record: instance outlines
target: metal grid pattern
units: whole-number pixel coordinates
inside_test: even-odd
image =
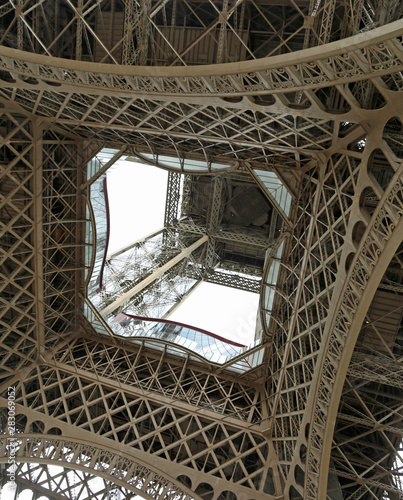
[[[1,183],[0,187],[1,257],[1,359],[2,395],[12,383],[17,387],[21,458],[82,468],[118,486],[140,487],[146,499],[167,497],[242,500],[275,498],[399,498],[401,494],[401,464],[396,458],[402,443],[401,317],[383,306],[391,323],[375,311],[386,292],[389,304],[402,299],[401,253],[403,200],[401,76],[402,67],[400,7],[396,1],[293,2],[289,5],[244,0],[218,7],[214,2],[144,2],[109,0],[98,2],[27,2],[0,6],[0,149]],[[175,356],[168,348],[156,353],[144,340],[136,344],[102,337],[102,320],[94,316],[92,328],[83,317],[84,247],[90,239],[85,230],[85,203],[88,192],[83,169],[104,145],[125,154],[175,157],[209,165],[227,165],[244,173],[245,168],[296,174],[290,229],[284,233],[283,254],[277,258],[279,270],[267,328],[267,356],[263,367],[238,378],[213,365]],[[245,234],[234,231],[223,236],[251,244]],[[198,238],[198,224],[187,222],[188,232]],[[190,18],[193,24],[184,39],[181,34]],[[121,67],[121,61],[149,65]],[[2,441],[2,461],[6,461],[6,439]],[[109,67],[90,64],[99,62],[113,63]]]
[[[33,493],[32,500],[47,498],[51,500],[64,500],[67,498],[74,498],[78,500],[97,498],[101,500],[122,500],[125,498],[133,498],[136,494],[124,487],[120,487],[102,478],[96,476],[90,473],[54,465],[50,466],[43,464],[24,463],[19,464],[17,473],[18,479],[17,488],[12,492],[5,484],[0,494],[12,500],[17,500],[19,495],[24,492],[29,490]]]
[[[274,443],[291,491],[299,491],[306,498],[319,498],[325,494],[327,485],[323,473],[324,464],[321,458],[332,440],[326,441],[326,433],[334,430],[327,422],[331,407],[339,402],[337,377],[344,377],[343,361],[352,354],[346,346],[353,338],[354,319],[361,300],[367,308],[368,301],[376,291],[377,285],[370,284],[370,270],[380,266],[379,262],[386,266],[400,241],[398,236],[402,212],[401,169],[399,160],[385,141],[380,152],[376,149],[377,141],[374,133],[369,133],[364,140],[355,138],[353,131],[340,141],[350,143],[351,153],[335,154],[328,160],[326,169],[311,172],[311,182],[306,182],[299,209],[297,228],[290,240],[292,264],[281,262],[280,281],[283,292],[290,302],[277,303],[272,329],[274,333],[269,398]],[[365,495],[372,491],[377,496],[382,486],[393,495],[397,488],[384,482],[363,477],[354,469],[361,478]],[[383,187],[366,172],[379,170],[390,171],[390,176],[383,175]],[[395,440],[390,453],[396,458],[400,442]],[[363,209],[353,205],[354,196],[360,198]],[[341,296],[333,291],[341,285],[345,291]],[[357,374],[356,362],[350,367],[351,375]],[[390,378],[391,373],[385,358],[382,362]],[[377,469],[373,454],[366,459]],[[385,118],[383,136],[387,136],[388,123]],[[379,334],[382,343],[387,341],[384,332]],[[298,469],[299,483],[295,484],[293,479]],[[353,473],[350,468],[347,476],[340,476],[352,479]],[[381,381],[380,375],[374,375],[371,380]],[[366,370],[361,370],[360,378],[365,378]],[[340,455],[335,469],[339,471]],[[381,167],[376,162],[387,160]],[[305,470],[307,475],[304,489]],[[284,441],[284,434],[290,438]]]
[[[3,131],[7,131],[2,139],[2,187],[7,190],[2,197],[2,259],[7,279],[3,284],[3,304],[4,352],[2,362],[6,374],[10,374],[35,358],[35,354],[45,349],[45,344],[50,345],[72,329],[76,321],[77,276],[81,269],[77,267],[77,228],[81,222],[77,214],[76,191],[80,171],[78,167],[78,149],[76,144],[53,132],[43,132],[40,126],[21,116],[3,112],[1,118]]]
[[[124,72],[111,66],[101,71],[97,65],[91,72],[88,63],[73,60],[69,63],[38,56],[33,59],[24,54],[25,60],[11,49],[2,48],[2,61],[3,75],[1,95],[3,99],[14,102],[26,110],[35,109],[36,114],[82,136],[96,135],[111,143],[136,144],[136,150],[147,152],[176,150],[172,156],[192,154],[205,161],[209,147],[214,146],[215,156],[227,160],[252,159],[250,154],[245,155],[245,149],[253,151],[253,161],[270,165],[275,162],[292,167],[300,167],[332,144],[334,112],[346,111],[344,120],[353,123],[360,122],[362,114],[360,107],[367,108],[362,92],[365,87],[373,103],[377,94],[382,102],[377,83],[382,81],[393,86],[399,85],[399,72],[402,68],[398,36],[400,28],[397,23],[383,28],[378,37],[370,40],[361,35],[348,45],[337,41],[329,52],[311,49],[303,62],[291,53],[282,57],[281,62],[273,63],[268,59],[246,62],[242,72],[231,66],[207,73],[203,70],[194,69],[192,77],[178,68],[178,77],[169,76],[173,70],[160,69],[153,77],[139,67],[126,67]],[[295,112],[294,95],[304,93],[303,104],[297,104],[297,117]],[[269,94],[276,98],[272,106],[266,106],[263,99]],[[338,109],[334,110],[327,97],[330,90]],[[358,82],[349,88],[344,87],[351,82]],[[119,98],[115,96],[116,89],[120,90]]]

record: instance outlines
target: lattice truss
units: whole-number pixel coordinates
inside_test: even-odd
[[[135,494],[127,489],[119,487],[101,478],[88,473],[55,465],[50,466],[31,463],[26,463],[18,465],[18,486],[13,490],[6,484],[0,493],[3,498],[7,498],[11,500],[18,500],[18,495],[29,490],[32,495],[32,500],[42,499],[59,500],[69,498],[74,498],[78,500],[88,499],[113,500],[119,500],[135,498]]]
[[[0,169],[1,276],[0,293],[2,407],[7,408],[7,387],[16,385],[18,460],[44,463],[42,468],[31,465],[19,469],[24,478],[47,488],[47,465],[75,468],[83,486],[87,476],[101,476],[106,483],[149,498],[243,500],[275,498],[401,498],[402,389],[401,378],[402,215],[403,211],[401,33],[400,12],[399,2],[295,2],[290,6],[246,0],[218,7],[211,2],[57,2],[28,1],[1,5],[0,48]],[[236,168],[293,170],[301,181],[292,216],[293,229],[284,240],[284,253],[268,261],[279,265],[276,293],[268,315],[262,303],[262,320],[269,341],[264,368],[239,379],[206,365],[149,349],[145,343],[101,339],[81,317],[84,256],[83,166],[103,146],[135,148],[133,154],[150,153],[229,164]],[[241,61],[243,65],[206,70],[185,65]],[[148,63],[149,69],[119,67],[121,62]],[[112,63],[111,68],[91,67],[90,61]],[[7,461],[7,440],[2,439],[2,461]],[[2,431],[7,431],[7,411],[2,412]],[[257,58],[281,54],[281,59]],[[298,58],[291,52],[306,49]],[[334,40],[334,45],[313,48]],[[351,41],[339,40],[357,34]],[[55,62],[49,56],[65,58]]]
[[[390,498],[398,498],[403,490],[402,477],[402,383],[402,280],[401,270],[402,246],[400,246],[381,281],[380,286],[367,313],[353,353],[343,390],[332,447],[332,467],[337,474],[349,499],[354,494],[364,496],[370,494],[380,496],[385,489]],[[365,479],[357,490],[351,487],[351,479],[359,475]]]
[[[327,149],[332,144],[334,112],[344,112],[343,120],[352,123],[359,122],[362,117],[357,107],[372,107],[377,100],[382,100],[373,78],[383,75],[385,63],[400,71],[399,48],[390,40],[385,46],[382,39],[370,49],[350,47],[344,55],[344,48],[336,53],[312,52],[312,58],[303,62],[277,63],[271,71],[261,70],[256,58],[286,53],[316,45],[345,33],[355,33],[399,18],[399,8],[396,2],[368,6],[367,2],[354,2],[355,13],[345,5],[338,8],[330,1],[286,7],[242,1],[218,9],[214,4],[165,2],[148,8],[146,2],[90,2],[85,4],[42,2],[38,4],[32,0],[25,3],[15,12],[13,2],[2,7],[3,33],[0,40],[5,46],[81,61],[83,65],[47,65],[47,58],[38,64],[18,61],[6,51],[1,58],[1,96],[69,130],[75,130],[82,136],[98,135],[109,141],[135,144],[137,151],[160,152],[175,150],[176,155],[191,154],[209,158],[214,146],[214,157],[224,160],[241,159],[272,165],[295,167],[308,162],[312,156]],[[223,53],[229,55],[239,42],[244,55],[229,57],[234,61],[246,59],[249,65],[241,72],[237,66],[229,74],[215,75],[201,71],[194,76],[186,76],[179,71],[178,76],[168,77],[170,68],[163,68],[152,77],[147,72],[130,77],[100,68],[89,70],[86,61],[117,63],[121,62],[120,52],[141,53],[148,47],[147,64],[169,65],[176,64],[187,65],[185,54],[192,50],[196,55],[213,54],[213,60],[189,60],[189,64],[215,63],[226,43],[230,45]],[[138,23],[133,27],[130,41],[123,14],[129,18],[136,9],[142,12]],[[167,31],[190,33],[188,42],[171,35]],[[336,83],[345,83],[358,81],[347,88],[334,87]],[[148,33],[143,27],[144,16],[148,18]],[[153,58],[152,51],[161,48],[161,54]],[[328,27],[326,36],[319,34],[324,25]],[[370,76],[371,83],[360,84]],[[117,26],[123,33],[113,33]],[[400,85],[396,74],[395,85]]]
[[[33,498],[48,498],[52,499],[75,498],[105,498],[109,499],[136,498],[144,498],[148,499],[161,498],[188,500],[192,498],[189,494],[183,492],[182,488],[172,485],[164,478],[157,475],[144,467],[137,467],[126,459],[112,460],[112,454],[87,444],[79,444],[55,438],[42,439],[38,438],[20,438],[18,449],[21,456],[25,454],[41,464],[34,466],[30,464],[17,468],[20,475],[17,481],[17,487],[14,491],[10,490],[7,483],[1,491],[9,498],[17,492],[29,488],[24,488],[28,484],[34,492]],[[120,485],[112,484],[110,480],[102,479],[106,471],[113,476],[113,481]],[[93,467],[96,462],[97,474],[79,471]],[[45,461],[63,463],[64,467],[52,465],[49,469]],[[76,462],[74,466],[79,468],[73,472],[71,462],[73,457]],[[127,474],[128,470],[134,474],[130,478]]]
[[[2,352],[3,376],[13,373],[26,363],[35,359],[38,346],[41,350],[46,343],[51,344],[73,328],[76,322],[76,307],[77,238],[76,230],[78,222],[76,196],[79,171],[77,167],[77,145],[54,132],[43,132],[40,126],[23,116],[3,110],[0,117],[2,135],[1,142],[1,224],[2,240],[1,251],[2,274],[5,279],[2,283],[2,297],[1,320],[4,333],[2,339],[4,348]]]
[[[5,23],[1,32],[1,43],[22,50],[34,50],[39,53],[71,59],[129,64],[172,65],[206,64],[245,60],[280,54],[313,45],[318,45],[390,22],[399,17],[399,2],[389,1],[338,3],[331,0],[300,2],[290,4],[241,1],[233,2],[223,1],[221,5],[193,1],[188,4],[171,0],[159,4],[144,0],[100,1],[95,3],[79,0],[58,4],[48,1],[37,4],[33,2],[15,2],[8,0],[1,8],[0,12],[10,24]],[[20,9],[14,18],[14,12],[16,8]],[[186,26],[188,33],[182,33]]]
[[[348,381],[345,387],[346,400],[341,402],[340,437],[336,434],[332,457],[332,468],[341,478],[339,485],[330,476],[328,498],[378,498],[383,494],[392,499],[401,495],[401,459],[401,433],[390,422],[402,421],[401,364],[401,250],[395,254],[401,233],[394,243],[394,250],[388,249],[394,228],[399,226],[403,212],[402,197],[402,141],[396,141],[396,133],[402,126],[399,118],[392,118],[376,130],[364,135],[357,129],[340,138],[340,147],[346,151],[331,154],[324,169],[313,169],[306,180],[297,217],[297,229],[288,242],[291,262],[281,263],[280,288],[289,301],[278,301],[274,308],[275,316],[266,326],[274,332],[270,368],[269,401],[274,444],[292,495],[320,499],[326,490],[326,482],[320,474],[320,458],[324,451],[328,415],[341,370],[340,366],[352,354],[345,350],[353,336],[351,332],[357,308],[363,303],[368,306],[378,284],[370,286],[370,274],[383,257],[389,265],[374,299],[375,317],[368,316],[361,334],[362,340],[348,370]],[[359,414],[365,422],[373,421],[374,430],[363,432],[343,424],[343,419],[358,424]],[[375,394],[367,386],[380,383]],[[386,425],[387,431],[376,425],[378,419]],[[315,392],[311,387],[314,381],[320,383]],[[341,488],[345,496],[341,497],[334,492]],[[367,449],[363,443],[363,435],[369,440]],[[334,290],[344,282],[338,294]],[[388,309],[385,302],[393,304]],[[363,351],[371,351],[368,357]]]
[[[254,428],[264,415],[264,394],[232,377],[216,376],[192,364],[190,360],[183,361],[171,356],[161,356],[155,351],[89,339],[71,340],[68,350],[62,348],[55,356],[51,366],[46,363],[29,373],[16,391],[16,405],[24,412],[18,411],[17,425],[21,432],[16,438],[22,439],[20,457],[27,456],[35,449],[34,456],[58,453],[69,455],[68,462],[82,464],[77,459],[76,452],[67,451],[79,435],[95,444],[102,451],[90,452],[87,444],[86,466],[94,472],[102,470],[117,477],[116,454],[104,450],[112,450],[117,444],[138,457],[149,455],[154,457],[153,464],[168,460],[171,464],[163,469],[167,476],[175,474],[174,478],[197,491],[211,490],[209,482],[218,484],[217,491],[244,492],[245,499],[252,487],[258,498],[263,498],[258,491],[268,475],[267,459],[269,447],[266,439]],[[100,458],[96,453],[105,453],[111,466],[98,465]],[[146,463],[137,466],[152,478],[157,473],[146,469]],[[202,468],[210,477],[198,482],[198,472]],[[48,444],[59,439],[64,443],[55,450]],[[40,444],[42,434],[47,435],[46,444]],[[73,435],[69,435],[69,430],[74,428]],[[234,490],[233,482],[239,483]]]
[[[133,245],[126,251],[107,259],[104,271],[102,287],[103,291],[99,294],[94,294],[90,299],[97,308],[102,310],[123,294],[129,291],[176,256],[185,248],[196,241],[197,237],[178,235],[164,229],[154,236],[143,240]],[[167,271],[156,281],[147,286],[134,296],[127,305],[119,305],[120,310],[123,306],[126,313],[142,316],[159,318],[164,316],[190,292],[201,279],[201,271],[197,272],[191,279],[187,278],[185,270],[187,266],[196,264],[196,259],[200,259],[206,249],[200,249],[200,251],[193,253],[187,258],[179,262]]]
[[[260,289],[260,278],[263,270],[258,260],[264,261],[265,252],[272,246],[275,240],[273,235],[268,235],[268,229],[236,226],[224,223],[224,216],[232,199],[228,196],[229,184],[233,181],[242,182],[242,186],[251,186],[256,191],[256,184],[247,172],[228,173],[212,176],[185,176],[183,186],[173,181],[179,174],[170,172],[169,176],[168,187],[165,221],[165,226],[181,235],[208,235],[209,239],[203,252],[185,267],[184,274],[189,278],[200,278],[204,281],[258,293]],[[246,259],[238,262],[225,256],[226,244],[236,245],[235,251],[243,252],[256,259],[254,263]],[[198,206],[198,199],[200,186],[209,187],[209,194],[205,196],[203,203],[207,205],[205,213],[197,215],[192,214],[192,206]],[[269,231],[276,228],[276,219],[272,214],[268,222]],[[179,212],[179,200],[181,200],[181,209]]]

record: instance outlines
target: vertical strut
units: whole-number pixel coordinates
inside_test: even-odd
[[[34,232],[35,260],[35,273],[36,277],[35,281],[36,309],[36,329],[38,344],[38,349],[39,353],[45,352],[45,331],[44,308],[44,295],[43,270],[44,266],[43,251],[43,205],[42,201],[43,185],[42,186],[43,178],[42,172],[43,158],[43,131],[42,126],[35,122],[33,124],[33,156],[34,178],[34,219],[35,223]]]

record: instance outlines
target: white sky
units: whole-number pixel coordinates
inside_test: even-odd
[[[133,162],[119,161],[108,172],[107,177],[111,227],[108,254],[113,252],[158,229],[163,227],[168,172],[158,168]],[[240,343],[248,345],[253,342],[259,295],[203,282],[175,312],[170,319],[199,327]]]
[[[245,292],[243,291],[209,283],[202,283],[186,300],[182,307],[181,307],[171,315],[169,319],[196,326],[242,344],[247,345],[251,343],[254,337],[259,294]]]
[[[107,177],[108,194],[110,206],[110,236],[108,254],[112,253],[159,228],[163,227],[167,182],[168,172],[158,168],[127,161],[118,161],[113,167],[108,170]]]

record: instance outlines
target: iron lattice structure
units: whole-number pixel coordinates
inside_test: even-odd
[[[29,485],[36,498],[116,498],[241,500],[288,499],[397,499],[402,497],[402,358],[403,62],[401,4],[396,0],[308,1],[245,0],[216,2],[201,0],[65,0],[5,0],[0,7],[0,183],[1,271],[0,296],[2,483],[6,482],[10,432],[7,393],[15,387],[17,473],[17,493]],[[238,374],[227,364],[212,362],[175,347],[170,340],[130,339],[113,334],[86,295],[99,250],[90,189],[122,155],[171,170],[164,237],[188,246],[204,237],[200,251],[180,269],[181,276],[211,280],[219,260],[221,273],[231,269],[235,245],[257,246],[265,261],[261,289],[261,361]],[[230,182],[239,182],[243,197],[233,191],[234,207],[247,227],[243,205],[260,191],[271,204],[272,223],[263,236],[224,222],[223,193]],[[179,204],[173,193],[180,174],[183,179],[183,216],[177,217]],[[202,207],[205,175],[210,185],[205,214],[193,210]],[[238,261],[238,269],[251,274],[260,266]],[[108,161],[97,161],[101,151],[113,151]]]

